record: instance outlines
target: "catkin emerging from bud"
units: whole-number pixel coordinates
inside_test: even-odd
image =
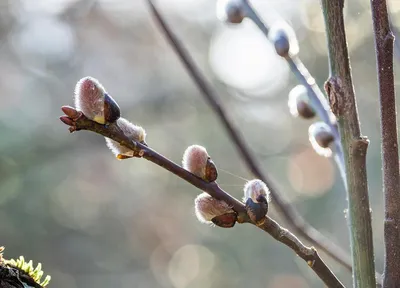
[[[107,124],[115,122],[120,116],[120,109],[118,105],[112,97],[106,92],[105,88],[101,85],[97,79],[90,77],[85,77],[77,82],[75,89],[75,107],[83,113],[87,118],[96,122],[100,124]]]
[[[313,108],[310,103],[307,88],[303,85],[297,85],[290,91],[288,99],[288,104],[290,112],[294,117],[299,117],[299,116],[305,119],[309,119],[315,117],[316,114]]]
[[[195,213],[197,218],[201,223],[212,224],[215,217],[217,217],[228,214],[235,213],[233,209],[224,201],[216,199],[204,192],[196,197],[195,201]],[[233,223],[231,227],[235,224]]]
[[[254,179],[247,182],[244,187],[244,195],[243,202],[245,202],[250,198],[252,199],[254,203],[258,203],[263,201],[260,201],[260,197],[262,200],[264,197],[267,202],[270,202],[270,192],[268,188],[264,182],[258,179]]]
[[[273,24],[268,34],[269,39],[274,45],[276,51],[279,56],[283,57],[294,56],[298,54],[299,50],[299,46],[297,38],[295,33],[293,29],[287,22],[283,21],[278,22]]]
[[[334,141],[334,136],[329,125],[323,122],[317,122],[310,125],[309,130],[309,139],[312,146],[317,153],[318,154],[325,157],[331,157],[332,153],[332,151],[330,147],[329,148],[330,144]]]
[[[183,168],[187,170],[193,174],[209,182],[212,182],[216,180],[218,176],[217,168],[211,159],[206,150],[203,146],[197,145],[192,145],[187,148],[184,153],[182,162]]]
[[[115,124],[121,129],[125,136],[129,137],[132,141],[138,142],[145,143],[146,131],[141,127],[133,124],[127,120],[123,118],[119,118]],[[105,138],[107,145],[111,151],[115,154],[118,159],[123,159],[133,157],[134,151],[126,147],[121,145],[117,142],[109,138]]]
[[[242,22],[246,15],[245,14],[245,8],[243,2],[245,0],[218,0],[216,4],[216,11],[217,17],[220,21],[234,24],[238,24]]]

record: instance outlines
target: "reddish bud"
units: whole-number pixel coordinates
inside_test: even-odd
[[[60,116],[59,119],[65,124],[69,126],[73,126],[75,125],[74,121],[69,117],[64,115],[62,116]]]
[[[81,116],[81,112],[77,111],[74,107],[68,106],[62,106],[61,109],[67,116],[73,119],[76,119],[80,117]]]
[[[211,219],[212,223],[222,228],[230,228],[234,226],[237,221],[237,214],[234,212],[230,213],[224,214],[223,215],[217,216]]]

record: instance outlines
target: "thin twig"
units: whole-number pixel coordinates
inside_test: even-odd
[[[170,43],[200,90],[208,103],[220,120],[239,152],[248,168],[253,175],[266,183],[270,190],[273,198],[278,210],[293,229],[295,233],[302,237],[326,253],[339,263],[351,271],[351,259],[345,251],[333,243],[327,238],[305,221],[290,203],[286,201],[280,192],[278,192],[272,181],[263,173],[252,153],[245,143],[241,135],[233,125],[215,92],[197,67],[192,58],[168,26],[154,5],[151,0],[148,0],[152,12]]]
[[[209,183],[196,176],[155,151],[146,145],[133,141],[125,135],[117,125],[113,124],[108,126],[102,125],[90,120],[82,114],[76,119],[69,118],[70,132],[85,130],[91,131],[114,140],[134,151],[135,157],[141,157],[158,165],[198,188],[206,192],[214,198],[225,201],[234,209],[243,223],[250,223],[258,227],[256,224],[251,221],[247,214],[244,204],[219,187],[217,183],[213,182]],[[305,246],[298,238],[286,229],[282,228],[277,222],[268,217],[260,229],[264,230],[277,240],[290,248],[299,256],[308,263],[310,267],[327,286],[333,288],[343,288],[344,286],[322,260],[314,248]]]
[[[307,88],[309,98],[313,107],[318,115],[331,129],[334,135],[334,144],[335,148],[334,155],[334,159],[337,165],[346,191],[347,191],[347,185],[343,151],[337,124],[336,118],[333,114],[330,108],[327,100],[312,76],[306,67],[298,56],[286,55],[285,60],[287,61],[292,72],[302,85]],[[248,0],[242,0],[245,10],[243,15],[253,21],[256,26],[262,31],[266,38],[270,40],[268,36],[270,28],[261,18],[249,2]]]
[[[330,76],[325,85],[332,111],[338,119],[340,133],[344,150],[348,188],[348,201],[349,223],[353,264],[353,288],[371,288],[376,287],[370,205],[369,206],[368,188],[366,168],[366,154],[369,141],[361,135],[354,89],[353,86],[347,45],[343,15],[344,0],[321,0],[324,14],[329,52]]]
[[[400,287],[400,186],[399,159],[397,134],[396,109],[393,64],[393,48],[394,36],[391,32],[386,1],[371,1],[371,5],[375,40],[375,45],[377,64],[377,71],[379,87],[382,148],[383,188],[385,203],[384,235],[385,245],[385,255],[384,266],[383,287],[388,288]]]

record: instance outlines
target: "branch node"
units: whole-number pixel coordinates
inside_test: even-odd
[[[395,37],[392,31],[390,30],[389,30],[385,37],[384,42],[383,40],[383,45],[385,46],[389,44],[392,45],[393,45],[394,40],[395,42]]]
[[[324,87],[326,92],[328,96],[331,109],[334,114],[334,115],[338,117],[343,115],[345,110],[345,102],[343,89],[342,85],[342,81],[339,77],[333,76],[331,76],[325,83]]]

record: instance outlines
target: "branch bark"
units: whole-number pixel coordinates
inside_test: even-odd
[[[266,183],[270,190],[273,199],[278,211],[285,219],[293,229],[295,233],[302,237],[326,253],[333,259],[351,271],[352,267],[351,259],[346,251],[335,244],[304,220],[296,210],[282,195],[276,188],[272,181],[262,172],[260,167],[244,140],[240,133],[232,123],[224,108],[215,92],[197,67],[189,54],[168,26],[151,0],[147,0],[150,6],[151,11],[158,22],[167,39],[177,54],[195,83],[201,91],[203,96],[220,121],[230,137],[251,173],[257,178]]]
[[[299,256],[306,261],[309,266],[326,285],[331,288],[344,288],[343,285],[319,256],[315,248],[305,246],[296,236],[286,229],[283,228],[268,216],[262,225],[258,225],[250,220],[243,203],[238,200],[219,187],[216,182],[207,182],[196,176],[150,148],[146,145],[133,141],[125,135],[117,125],[113,124],[108,126],[102,125],[90,120],[80,113],[78,117],[70,118],[62,115],[61,119],[64,123],[70,126],[70,132],[85,130],[91,131],[116,141],[134,151],[136,157],[143,158],[156,164],[172,173],[215,198],[224,201],[229,204],[238,215],[241,223],[250,223],[270,234],[274,238],[294,251]],[[69,111],[76,110],[69,106]],[[69,116],[77,114],[76,111]]]
[[[329,55],[330,76],[325,86],[330,102],[331,108],[338,120],[340,133],[345,156],[348,188],[348,201],[349,225],[351,237],[351,245],[353,265],[353,287],[371,288],[376,286],[375,275],[371,219],[371,215],[369,203],[366,167],[366,154],[369,141],[361,135],[356,102],[347,47],[343,15],[344,0],[321,0],[326,26]]]
[[[396,110],[394,81],[393,64],[393,54],[394,36],[391,30],[389,20],[386,0],[374,1],[371,0],[372,16],[374,29],[377,69],[380,103],[381,136],[382,142],[383,191],[384,192],[385,208],[384,231],[385,251],[383,287],[388,288],[400,287],[400,186],[399,159],[397,133]]]

